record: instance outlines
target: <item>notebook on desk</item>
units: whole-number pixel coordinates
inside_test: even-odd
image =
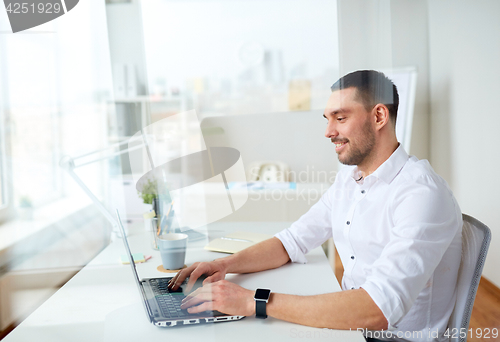
[[[234,233],[229,234],[223,237],[212,240],[209,244],[205,246],[205,249],[212,251],[232,254],[240,251],[255,244],[268,239],[273,235],[250,232],[239,231]]]
[[[185,310],[180,309],[182,299],[185,298],[184,290],[188,279],[186,279],[178,290],[174,291],[169,290],[167,286],[172,277],[166,277],[139,279],[136,268],[121,219],[118,210],[116,210],[117,219],[128,259],[130,263],[133,275],[140,294],[142,298],[142,302],[146,312],[147,316],[152,324],[161,327],[172,327],[174,326],[240,320],[245,316],[226,315],[217,311],[206,311],[202,313],[194,314],[190,314]],[[204,278],[200,277],[196,282],[193,291],[197,288],[202,286]]]

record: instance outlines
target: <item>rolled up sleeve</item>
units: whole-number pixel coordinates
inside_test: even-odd
[[[292,262],[303,263],[307,262],[305,255],[311,250],[320,245],[332,236],[331,209],[331,200],[332,186],[320,199],[317,203],[312,206],[310,210],[288,228],[280,232],[275,235],[282,243]]]

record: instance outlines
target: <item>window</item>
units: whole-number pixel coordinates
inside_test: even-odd
[[[0,214],[4,213],[7,208],[8,204],[7,187],[7,175],[6,168],[7,170],[6,155],[5,150],[6,134],[5,129],[3,123],[3,116],[0,112]]]
[[[0,86],[9,90],[3,94],[8,105],[9,125],[0,129],[8,129],[11,161],[11,174],[13,193],[12,199],[14,206],[39,207],[78,192],[78,188],[59,166],[60,159],[65,155],[74,156],[101,148],[106,144],[108,100],[112,95],[111,72],[109,62],[109,50],[106,33],[105,7],[103,3],[79,3],[72,13],[21,34],[0,34],[3,74],[0,80]],[[94,168],[87,171],[88,180],[99,193],[103,193],[102,169]],[[1,203],[5,204],[5,184],[1,184],[4,195]],[[2,144],[5,152],[5,135],[2,133]],[[2,163],[5,170],[5,159]]]
[[[59,286],[96,255],[109,241],[109,224],[78,186],[58,165],[63,155],[76,156],[97,150],[107,145],[107,119],[112,92],[105,8],[104,1],[82,1],[68,14],[35,28],[15,34],[9,33],[10,29],[5,10],[0,12],[0,210],[2,245],[0,267],[0,298],[9,298],[0,309],[0,330],[23,319]],[[97,196],[103,197],[106,192],[107,165],[99,164],[80,169],[80,176]],[[18,220],[6,220],[7,214],[11,217],[18,216]]]
[[[0,223],[11,215],[11,203],[9,195],[10,191],[8,180],[9,170],[8,171],[7,152],[7,144],[8,140],[6,127],[5,123],[7,108],[5,100],[7,92],[5,88],[2,84],[3,77],[2,76],[5,72],[4,56],[5,50],[0,38]]]
[[[322,109],[330,93],[329,88],[338,75],[337,13],[336,1],[311,0],[250,0],[228,1],[221,0],[195,1],[150,0],[142,2],[145,52],[150,94],[167,99],[182,97],[188,105],[187,109],[195,108],[199,117],[280,112],[295,110]],[[175,108],[165,106],[164,113],[176,112]],[[151,114],[155,116],[155,107]]]

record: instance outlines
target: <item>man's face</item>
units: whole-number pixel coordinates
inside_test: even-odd
[[[375,130],[372,123],[370,112],[367,111],[361,102],[356,99],[356,88],[349,88],[332,92],[323,115],[328,121],[325,136],[330,139],[336,145],[335,149],[338,155],[339,161],[346,165],[361,165],[368,162],[373,153],[375,144]]]

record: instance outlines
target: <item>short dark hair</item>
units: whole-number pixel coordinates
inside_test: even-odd
[[[396,123],[398,106],[399,106],[399,97],[397,89],[393,82],[382,73],[374,70],[360,70],[348,74],[342,77],[336,82],[331,87],[332,92],[353,87],[357,89],[357,98],[364,106],[367,111],[369,111],[376,105],[380,103],[385,105],[388,108],[390,117],[394,124]]]

